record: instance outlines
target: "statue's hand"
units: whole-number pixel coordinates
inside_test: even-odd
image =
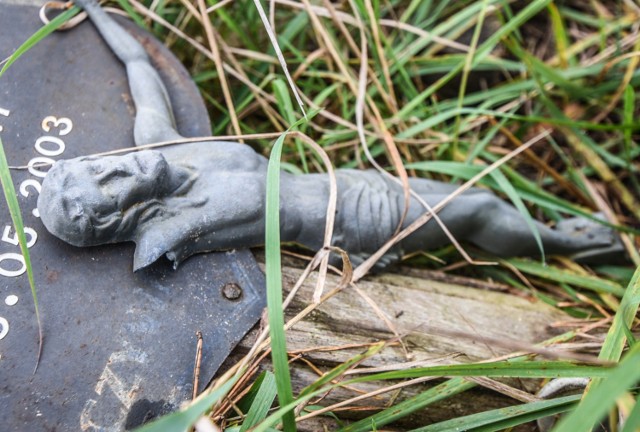
[[[136,247],[134,255],[133,268],[134,272],[151,265],[172,249],[172,247],[167,236],[163,236],[161,230],[152,229],[142,232],[135,241]]]

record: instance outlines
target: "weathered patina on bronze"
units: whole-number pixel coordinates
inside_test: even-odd
[[[203,252],[261,245],[264,238],[266,159],[244,144],[211,141],[133,152],[123,156],[89,157],[57,162],[46,178],[38,205],[43,221],[50,232],[73,245],[84,246],[131,241],[136,243],[134,270],[144,268],[165,255],[176,265],[191,255]],[[338,202],[333,244],[347,251],[353,262],[358,263],[380,248],[393,234],[400,223],[404,208],[404,195],[401,185],[376,171],[337,170],[336,174],[338,187]],[[140,145],[183,138],[173,122],[173,111],[164,86],[141,46],[125,32],[92,0],[78,0],[113,51],[126,66],[131,90],[136,107],[135,142]],[[467,241],[498,256],[535,255],[539,250],[533,233],[519,212],[487,190],[474,188],[456,198],[438,214],[456,239]],[[281,172],[281,239],[315,249],[322,247],[329,194],[329,177],[324,174],[295,175]],[[597,255],[600,250],[614,247],[616,240],[609,229],[585,220],[569,220],[554,230],[539,223],[535,226],[546,252],[553,254],[571,254],[585,251]],[[431,221],[392,248],[378,264],[383,266],[410,252],[434,248],[448,243],[449,239],[435,221]],[[429,205],[434,206],[455,190],[457,186],[413,177],[409,186]],[[413,197],[403,224],[405,228],[424,213],[424,207]]]

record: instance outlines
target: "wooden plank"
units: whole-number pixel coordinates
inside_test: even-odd
[[[394,339],[395,335],[381,317],[381,312],[403,338],[404,346],[397,343],[388,345],[379,353],[360,364],[360,368],[390,368],[410,362],[418,362],[424,365],[485,360],[514,351],[513,347],[540,342],[555,335],[549,324],[566,319],[566,315],[540,302],[503,293],[466,287],[462,285],[395,274],[384,274],[359,282],[357,288],[368,297],[369,301],[353,287],[348,287],[320,305],[304,319],[287,332],[287,345],[292,358],[299,358],[292,362],[292,377],[294,390],[298,391],[317,379],[318,375],[362,352],[372,343]],[[506,406],[515,403],[512,399],[486,388],[477,388],[416,413],[399,426],[417,426],[475,412]],[[359,407],[360,411],[339,414],[341,418],[358,418],[387,406],[394,400],[403,400],[441,381],[434,382],[394,391],[351,405]],[[346,389],[335,389],[318,404],[327,406],[382,387],[390,383],[365,383]],[[286,319],[290,319],[310,304],[317,277],[313,274],[304,284],[286,312]],[[293,287],[301,273],[299,269],[288,267],[283,269],[284,286],[287,291]],[[255,331],[243,340],[230,361],[247,352],[255,339]],[[320,422],[301,423],[301,430],[322,430],[329,420],[325,418]],[[328,276],[325,293],[338,286],[339,277]],[[434,328],[468,335],[468,337],[453,337],[449,334],[439,334]],[[486,339],[503,341],[501,344],[488,343]],[[264,367],[271,368],[267,361]]]

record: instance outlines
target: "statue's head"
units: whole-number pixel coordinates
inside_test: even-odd
[[[38,207],[42,222],[51,233],[65,241],[77,246],[86,246],[132,240],[141,215],[167,193],[167,184],[169,180],[169,166],[163,155],[156,151],[142,151],[119,156],[84,157],[58,162],[52,166],[44,180],[38,202]]]

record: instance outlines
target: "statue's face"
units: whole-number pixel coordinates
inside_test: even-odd
[[[156,197],[168,170],[167,162],[159,152],[150,151],[142,153],[132,153],[122,156],[103,157],[79,161],[73,168],[80,178],[84,177],[87,185],[87,201],[93,204],[96,211],[101,214],[107,214],[119,211],[123,211],[144,200]]]
[[[38,203],[43,223],[55,235],[75,245],[89,245],[121,240],[126,233],[122,232],[121,222],[129,210],[159,197],[163,194],[168,178],[169,166],[161,153],[154,151],[145,151],[116,156],[81,158],[58,162],[53,166],[45,179]]]

